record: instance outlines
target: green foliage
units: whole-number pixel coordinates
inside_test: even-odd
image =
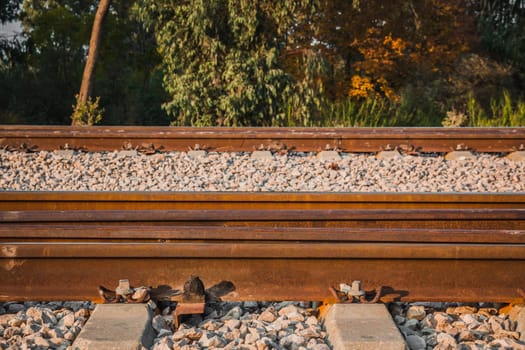
[[[238,126],[253,125],[265,126],[292,123],[306,125],[313,118],[311,104],[319,106],[318,92],[314,91],[308,80],[296,81],[280,66],[279,59],[295,21],[308,16],[313,10],[313,1],[302,0],[282,1],[210,0],[170,1],[142,0],[138,7],[141,19],[155,34],[164,69],[164,86],[170,98],[163,106],[167,113],[175,118],[173,124],[180,125],[206,126],[211,125]]]
[[[486,120],[487,118],[485,111],[480,105],[476,99],[472,91],[469,92],[467,101],[465,109],[466,109],[465,115],[467,116],[468,126],[479,126],[483,124],[483,120]]]
[[[72,10],[61,5],[55,1],[36,1],[24,0],[18,18],[22,20],[24,32],[9,43],[4,49],[0,59],[0,85],[6,85],[10,88],[2,89],[0,101],[0,117],[9,116],[9,121],[24,123],[47,124],[68,123],[71,112],[70,108],[78,84],[74,79],[80,79],[81,69],[79,62],[83,60],[84,52],[80,39],[82,35],[81,25],[82,21]]]
[[[384,126],[395,112],[395,106],[389,101],[381,97],[369,97],[365,99],[358,101],[348,98],[346,101],[333,103],[328,108],[325,123],[331,126],[344,127],[373,127]]]
[[[103,124],[131,125],[135,124],[152,125],[166,125],[170,122],[167,114],[161,109],[161,105],[166,99],[166,95],[162,87],[162,73],[160,69],[160,58],[156,50],[154,36],[146,31],[138,20],[134,2],[113,0],[110,11],[105,20],[101,47],[95,72],[94,94],[101,96],[101,102],[105,110]]]
[[[23,20],[24,34],[16,41],[0,43],[0,122],[43,124],[71,124],[71,106],[79,89],[94,15],[98,4],[98,0],[24,0],[19,19]],[[169,119],[160,107],[166,96],[162,87],[162,77],[159,67],[160,59],[155,48],[155,40],[152,34],[147,32],[137,20],[131,1],[113,0],[105,24],[95,76],[93,94],[100,97],[100,104],[105,109],[103,124],[125,124],[168,125]]]
[[[409,86],[403,90],[399,101],[393,101],[383,97],[377,96],[371,96],[364,99],[357,99],[349,97],[345,101],[333,103],[329,105],[324,113],[325,117],[319,126],[362,127],[378,127],[411,126],[415,125],[422,126],[436,126],[440,125],[442,117],[442,112],[438,107],[433,99],[434,91],[426,93],[422,90]]]
[[[350,98],[342,102],[334,103],[328,106],[324,113],[325,117],[321,123],[308,125],[312,126],[363,127],[430,126],[459,127],[463,126],[476,127],[525,127],[525,100],[513,100],[511,94],[505,90],[500,98],[494,98],[490,100],[490,111],[483,108],[472,92],[469,94],[463,110],[451,109],[443,118],[443,112],[430,100],[426,100],[412,90],[405,90],[398,103],[381,97],[372,97],[362,100],[358,100]]]
[[[104,109],[99,106],[100,97],[96,97],[94,101],[91,97],[84,103],[80,101],[78,93],[75,97],[77,102],[73,106],[73,112],[71,118],[75,125],[84,125],[91,126],[100,123]]]
[[[416,126],[435,126],[458,127],[464,126],[475,127],[525,127],[525,101],[521,100],[514,102],[511,95],[508,91],[504,91],[501,97],[491,99],[489,112],[477,101],[472,92],[469,94],[463,111],[454,109],[447,112],[443,119],[443,112],[430,100],[426,99],[421,95],[410,89],[404,91],[399,102],[394,102],[381,97],[370,97],[364,100],[358,100],[349,98],[345,101],[331,104],[324,113],[326,117],[321,124],[311,126],[362,127],[373,127]]]
[[[434,82],[426,82],[425,85],[414,86],[408,83],[400,92],[400,101],[396,104],[395,113],[388,119],[389,126],[439,126],[443,117],[444,112],[444,108],[439,102],[439,85]]]
[[[103,124],[265,126],[436,126],[442,125],[497,126],[523,125],[525,80],[525,21],[522,0],[453,1],[449,0],[396,1],[230,0],[113,0],[105,24],[95,76],[93,94],[100,97],[97,108],[104,108]],[[97,0],[0,0],[0,21],[21,20],[25,31],[16,39],[0,37],[0,123],[70,124],[73,96],[78,92]]]
[[[476,127],[500,127],[504,126],[515,127],[521,127],[525,126],[525,101],[521,100],[518,100],[514,103],[510,94],[508,91],[504,91],[501,97],[491,99],[490,104],[490,112],[486,111],[475,98],[472,92],[469,96],[466,107],[466,114],[468,118],[467,126]]]
[[[22,0],[0,0],[0,23],[12,21],[12,20],[16,19],[19,11]]]
[[[500,60],[506,62],[511,62],[525,69],[525,30],[523,29],[525,25],[525,2],[522,0],[498,0],[496,1],[488,1],[494,4],[483,11],[479,23],[480,37],[482,45],[494,56]]]

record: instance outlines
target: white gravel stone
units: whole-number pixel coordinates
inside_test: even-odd
[[[378,159],[372,154],[342,154],[341,159],[325,161],[312,154],[305,153],[275,154],[269,159],[252,159],[251,153],[209,153],[204,157],[192,157],[184,152],[173,152],[158,154],[120,157],[118,152],[83,153],[79,152],[71,156],[62,156],[52,152],[25,153],[0,151],[0,191],[34,191],[57,190],[80,191],[258,191],[273,192],[304,191],[353,192],[525,192],[525,162],[512,160],[498,155],[478,154],[472,159],[461,161],[446,161],[442,155],[403,156],[393,159]]]
[[[33,340],[32,343],[36,346],[46,348],[46,349],[50,347],[50,344],[48,340],[40,336],[38,336],[31,339]]]
[[[223,323],[231,330],[238,328],[240,328],[239,327],[241,323],[239,320],[235,319],[230,319],[232,320],[227,320]]]
[[[287,314],[287,316],[288,320],[292,321],[296,321],[303,322],[305,318],[304,317],[302,314],[296,311],[294,311]]]
[[[295,334],[292,334],[287,336],[280,339],[279,344],[284,347],[289,349],[293,349],[295,350],[304,345],[305,345],[305,338],[301,336],[299,336]]]
[[[467,350],[482,349],[486,350],[507,349],[525,349],[525,342],[520,340],[521,333],[516,330],[517,324],[504,313],[498,313],[497,307],[487,307],[487,304],[480,303],[476,306],[470,305],[456,305],[450,306],[445,303],[415,303],[411,304],[393,303],[389,305],[389,309],[399,329],[404,335],[410,349],[435,350],[450,350],[463,349]],[[418,315],[425,311],[426,316],[421,320],[414,318],[404,319],[410,313]],[[502,309],[506,313],[509,308]]]
[[[58,326],[62,328],[62,327],[69,328],[74,325],[75,319],[75,315],[73,312],[69,312],[71,313],[68,313],[62,317],[58,324]]]
[[[245,343],[250,344],[254,344],[260,339],[260,335],[257,333],[248,333],[245,337]]]
[[[418,320],[420,321],[424,319],[426,315],[425,308],[424,306],[411,306],[408,310],[406,314],[406,317],[409,319],[413,319]]]
[[[173,349],[173,342],[169,337],[165,337],[163,338],[158,340],[152,348],[152,350],[169,350]]]
[[[439,333],[437,336],[438,347],[445,349],[451,348],[455,348],[457,344],[455,337],[447,333]]]
[[[513,339],[507,339],[497,339],[491,342],[490,345],[491,346],[497,347],[501,349],[523,350],[525,350],[525,345],[523,342],[519,342]]]
[[[90,309],[94,307],[90,302],[80,302],[75,306],[76,313],[73,312],[72,304],[57,302],[42,303],[38,302],[27,302],[25,303],[0,303],[0,349],[7,349],[11,350],[20,349],[51,349],[66,350],[71,344],[90,313]],[[11,311],[16,311],[16,313],[11,313]],[[78,317],[74,316],[78,313]]]
[[[329,349],[325,342],[326,334],[314,315],[316,311],[307,306],[311,304],[295,302],[271,303],[252,303],[223,302],[207,305],[204,321],[195,322],[189,317],[170,337],[171,343],[166,342],[158,333],[153,349],[206,349],[211,348],[264,350],[281,349],[307,350],[312,349],[324,350]],[[270,318],[274,322],[268,322]]]

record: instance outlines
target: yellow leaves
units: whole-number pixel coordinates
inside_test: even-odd
[[[349,26],[348,42],[351,49],[350,73],[346,78],[346,90],[350,96],[362,98],[374,95],[396,100],[401,86],[406,85],[406,80],[417,72],[434,77],[440,75],[447,75],[452,70],[459,54],[468,51],[472,41],[469,35],[472,26],[464,5],[450,0],[431,0],[424,2],[411,2],[405,10],[388,5],[380,8],[381,12],[376,13],[372,5],[369,12],[363,13],[362,16],[368,15],[368,23],[364,26],[355,25],[355,31]]]
[[[394,38],[391,33],[384,36],[381,35],[376,28],[369,28],[363,40],[354,40],[351,45],[357,49],[364,57],[364,59],[372,59],[378,61],[378,63],[382,60],[390,60],[404,56],[408,43],[401,38]]]
[[[384,47],[390,49],[391,53],[397,55],[397,56],[401,56],[403,55],[405,50],[406,50],[406,42],[405,42],[400,38],[394,39],[390,33],[389,35],[385,36],[384,40],[383,41]]]
[[[405,39],[395,37],[390,33],[387,35],[383,35],[375,28],[368,28],[366,37],[362,41],[354,40],[352,44],[364,58],[353,64],[353,69],[357,74],[351,77],[351,86],[349,90],[349,96],[357,98],[366,98],[376,95],[387,98],[393,101],[397,101],[399,97],[395,92],[393,85],[395,79],[394,77],[403,61],[410,58],[406,52],[409,44]]]
[[[395,70],[401,60],[408,56],[407,51],[408,42],[400,38],[394,38],[391,33],[382,37],[375,27],[367,31],[367,36],[361,41],[355,40],[352,44],[363,57],[362,59],[353,64],[353,68],[357,71],[373,77],[377,79],[390,72]]]
[[[366,98],[374,93],[374,86],[371,81],[369,77],[362,77],[358,75],[354,75],[351,80],[351,88],[348,94],[352,97],[361,98]]]
[[[395,102],[399,101],[399,96],[395,92],[389,85],[389,83],[384,77],[380,77],[373,81],[370,77],[354,75],[351,80],[351,87],[349,92],[349,96],[360,99],[365,99],[377,95],[384,97],[390,100]]]

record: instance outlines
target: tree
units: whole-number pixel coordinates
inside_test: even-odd
[[[509,62],[518,66],[525,76],[525,32],[523,29],[525,25],[525,0],[481,0],[478,9],[480,16],[480,30],[482,43],[495,58],[504,62]]]
[[[77,83],[80,79],[81,70],[79,69],[85,53],[81,45],[85,37],[84,24],[85,14],[89,12],[89,4],[85,2],[71,1],[66,7],[54,0],[24,0],[14,19],[21,22],[23,33],[17,37],[16,45],[12,45],[4,65],[5,68],[0,70],[0,84],[8,86],[0,100],[0,116],[5,117],[10,122],[44,124],[70,123],[71,103]]]
[[[21,8],[14,19],[23,22],[23,33],[15,40],[0,42],[0,121],[12,123],[55,124],[71,124],[71,111],[75,94],[78,94],[94,19],[99,0],[24,0]],[[103,35],[99,44],[99,54],[93,78],[93,95],[100,96],[100,105],[104,107],[103,124],[130,124],[169,125],[169,118],[160,106],[166,97],[162,87],[162,74],[160,70],[160,60],[153,35],[145,30],[136,17],[134,2],[123,0],[113,0],[104,22]]]
[[[511,21],[513,17],[519,16],[523,16],[525,9],[525,0],[479,0],[479,9],[482,16],[489,16],[498,17],[500,21],[507,22]]]
[[[315,21],[315,35],[318,47],[329,60],[333,67],[331,79],[335,88],[330,92],[333,99],[342,99],[349,95],[356,98],[365,98],[371,95],[376,95],[395,100],[399,98],[399,91],[407,80],[413,80],[414,75],[423,73],[436,75],[449,73],[458,56],[469,49],[469,45],[473,42],[475,28],[473,18],[468,12],[467,1],[437,0],[396,0],[388,2],[378,1],[335,1],[323,0]]]
[[[99,49],[102,33],[102,25],[108,11],[111,0],[100,0],[93,24],[89,46],[88,56],[86,62],[84,70],[79,94],[77,98],[75,109],[72,119],[72,125],[79,125],[83,123],[83,119],[85,118],[89,121],[99,121],[100,117],[94,119],[90,116],[86,116],[86,114],[93,114],[100,115],[100,111],[98,109],[98,99],[93,102],[91,100],[90,102],[94,77],[94,72],[97,59],[99,53]]]
[[[343,101],[349,97],[357,100],[372,97],[385,98],[394,102],[399,101],[407,81],[421,81],[436,80],[450,73],[457,59],[474,41],[474,18],[469,11],[469,1],[437,0],[354,1],[330,0],[308,1],[270,1],[217,0],[163,1],[143,0],[140,4],[142,20],[154,31],[163,61],[164,73],[164,86],[171,99],[162,107],[176,119],[175,124],[192,125],[250,125],[315,124],[322,116],[321,112],[330,101]]]
[[[8,22],[14,20],[17,16],[20,9],[20,7],[22,0],[0,0],[0,23]]]
[[[278,125],[288,121],[305,126],[314,116],[313,107],[320,105],[317,92],[310,87],[308,80],[297,82],[280,66],[280,57],[294,44],[290,41],[298,22],[308,24],[308,20],[314,12],[314,5],[312,0],[275,1],[217,0],[162,1],[154,0],[143,0],[140,4],[141,18],[155,33],[164,68],[164,86],[171,99],[162,106],[175,120],[174,124],[191,125]],[[304,51],[307,58],[314,56]]]
[[[137,0],[80,0],[0,0],[0,21],[18,19],[23,21],[24,33],[15,41],[0,37],[0,92],[0,117],[1,121],[62,124],[71,124],[71,106],[85,67],[86,75],[82,96],[100,96],[100,104],[105,108],[103,124],[155,124],[200,125],[323,125],[325,116],[331,112],[358,110],[365,116],[372,107],[381,110],[378,119],[402,114],[438,116],[425,123],[439,126],[442,116],[453,107],[460,108],[469,91],[475,90],[474,97],[487,102],[505,87],[511,96],[523,96],[525,87],[525,0],[395,0],[391,1],[301,0]],[[105,7],[104,1],[110,6],[105,10],[104,29],[96,29],[95,15]],[[90,35],[100,41],[89,45]]]

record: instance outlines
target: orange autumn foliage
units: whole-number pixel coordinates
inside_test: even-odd
[[[298,50],[297,43],[301,42],[304,48],[320,53],[330,65],[330,69],[325,69],[324,78],[328,96],[333,100],[341,100],[349,96],[357,98],[366,98],[370,96],[382,96],[394,101],[399,99],[400,88],[408,81],[446,75],[450,73],[459,56],[477,44],[476,40],[475,19],[467,0],[418,0],[368,1],[322,0],[316,16],[302,28],[297,28],[293,34],[295,45],[293,50]]]
[[[367,31],[367,34],[363,41],[354,40],[353,45],[363,58],[352,66],[357,74],[352,77],[349,95],[353,97],[359,97],[366,98],[374,94],[378,94],[396,101],[399,97],[391,86],[388,80],[391,72],[396,69],[399,60],[403,60],[407,46],[405,41],[400,38],[393,38],[390,33],[384,37],[381,37],[381,33],[376,28],[372,28]]]

